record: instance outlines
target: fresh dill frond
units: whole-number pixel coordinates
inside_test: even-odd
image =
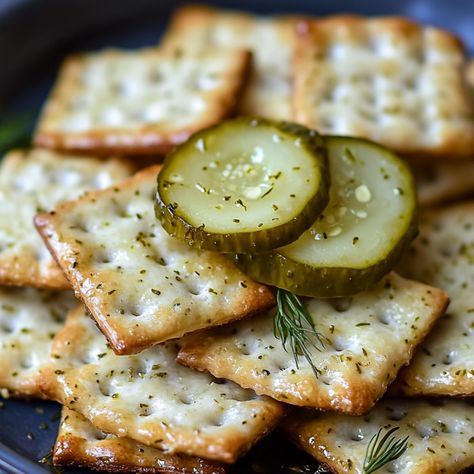
[[[363,474],[372,474],[388,463],[399,458],[404,454],[408,447],[408,442],[409,436],[407,436],[403,439],[398,439],[394,436],[391,436],[400,428],[398,427],[391,428],[382,438],[383,428],[380,428],[378,432],[372,437],[368,445],[364,460],[363,469]]]
[[[0,153],[4,153],[12,148],[29,146],[31,138],[31,130],[34,114],[26,112],[24,113],[19,113],[8,118],[0,120]]]
[[[281,289],[277,289],[276,297],[277,305],[273,320],[273,331],[276,338],[280,339],[285,350],[292,353],[296,363],[296,367],[299,368],[299,357],[302,356],[308,361],[316,377],[320,376],[320,371],[314,364],[311,357],[311,347],[321,352],[329,341],[325,336],[317,332],[313,321],[303,301],[296,295],[288,291]]]

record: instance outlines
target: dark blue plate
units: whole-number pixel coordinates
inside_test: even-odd
[[[109,46],[134,47],[155,44],[164,28],[172,11],[180,2],[165,0],[0,0],[0,54],[1,62],[0,87],[0,114],[5,115],[22,110],[38,110],[44,100],[54,78],[59,62],[64,55],[73,51]],[[356,1],[342,0],[236,0],[208,1],[221,7],[236,8],[261,13],[296,12],[320,15],[349,12],[371,15],[398,14],[411,17],[425,23],[441,26],[457,33],[464,40],[470,53],[474,55],[474,0],[360,0]],[[29,402],[7,399],[0,408],[0,473],[42,474],[52,469],[46,464],[36,462],[50,453],[56,435],[59,416],[59,405],[48,402]],[[272,435],[261,443],[235,467],[234,472],[244,474],[260,473],[279,474],[300,472],[315,473],[318,467],[308,457],[280,439],[277,435]],[[84,471],[64,470],[70,474]],[[303,470],[297,471],[294,466],[303,466]]]

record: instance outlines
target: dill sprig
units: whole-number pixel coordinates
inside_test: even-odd
[[[382,437],[383,428],[380,428],[378,432],[372,437],[368,445],[364,460],[363,469],[363,474],[371,474],[375,472],[386,464],[397,459],[407,451],[409,435],[403,439],[398,439],[394,436],[391,435],[399,429],[399,427],[392,428]]]
[[[4,153],[12,148],[19,147],[24,147],[29,145],[31,136],[31,127],[34,114],[32,113],[27,112],[23,113],[19,113],[8,118],[0,120],[0,153]]]
[[[277,289],[276,297],[277,305],[273,320],[273,330],[275,337],[281,340],[284,349],[288,352],[287,343],[292,354],[293,354],[297,368],[299,368],[299,357],[302,356],[308,361],[316,377],[320,375],[321,371],[315,366],[312,360],[310,351],[311,347],[321,352],[324,348],[325,344],[329,342],[327,338],[321,334],[317,332],[312,318],[305,305],[298,296],[288,291],[281,289]]]

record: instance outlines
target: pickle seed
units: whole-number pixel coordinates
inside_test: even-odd
[[[263,162],[264,157],[264,153],[262,148],[260,147],[255,147],[253,152],[251,156],[251,160],[253,164],[254,163],[258,164]]]
[[[328,236],[333,237],[335,237],[341,234],[342,232],[342,227],[338,226],[336,226],[328,232]]]
[[[363,219],[367,218],[368,215],[367,212],[359,210],[357,211],[355,211],[354,214],[359,218]]]
[[[261,188],[257,186],[252,186],[245,188],[243,192],[244,196],[249,199],[257,199],[261,196],[262,192]]]
[[[355,196],[358,201],[364,203],[369,202],[371,198],[371,193],[369,189],[366,185],[361,185],[356,188],[355,192]]]
[[[196,149],[202,152],[206,151],[206,145],[205,141],[201,138],[196,142],[196,146],[195,144]]]

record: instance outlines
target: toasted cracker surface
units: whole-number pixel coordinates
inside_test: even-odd
[[[68,57],[63,65],[56,84],[45,106],[36,131],[34,141],[36,145],[63,150],[81,150],[96,154],[116,153],[134,155],[163,153],[168,151],[175,145],[184,141],[194,132],[218,122],[234,110],[249,64],[251,54],[247,51],[234,49],[212,50],[191,53],[165,52],[153,48],[136,51],[108,50]]]
[[[42,397],[39,387],[40,372],[50,363],[49,354],[53,338],[62,326],[69,310],[77,304],[71,292],[57,292],[25,288],[12,288],[0,287],[0,388],[5,388],[15,396],[20,397]]]
[[[467,67],[467,80],[469,85],[471,89],[472,97],[474,97],[474,59],[471,59]]]
[[[474,155],[474,111],[465,77],[466,63],[462,44],[456,37],[440,29],[421,26],[404,18],[386,17],[367,19],[362,17],[342,15],[302,22],[298,25],[298,37],[295,54],[293,107],[295,120],[328,134],[359,136],[375,140],[401,153],[413,154],[420,158],[442,157],[465,158]]]
[[[110,472],[120,472],[180,474],[225,474],[225,467],[218,463],[192,457],[166,453],[157,449],[148,447],[129,439],[116,437],[97,430],[87,419],[70,409],[63,407],[59,431],[53,454],[53,461],[55,465],[79,467]]]
[[[273,335],[273,312],[199,335],[186,338],[177,360],[196,369],[209,371],[213,376],[228,378],[242,386],[291,404],[341,412],[351,414],[361,414],[368,411],[382,395],[401,367],[409,362],[414,349],[428,332],[447,304],[447,298],[443,291],[391,274],[382,280],[373,290],[358,294],[350,300],[307,299],[306,304],[318,331],[330,341],[320,353],[311,347],[310,352],[314,364],[321,374],[316,378],[308,362],[301,356],[298,369],[292,354],[285,351],[280,340]]]
[[[420,234],[414,242],[401,263],[400,270],[403,274],[442,288],[448,293],[451,301],[445,316],[438,321],[433,330],[421,345],[409,366],[401,372],[396,387],[409,395],[425,395],[474,396],[474,345],[473,341],[474,329],[474,202],[468,202],[423,213],[420,220]]]
[[[457,199],[474,194],[474,160],[469,161],[459,161],[453,162],[446,161],[427,164],[417,164],[412,167],[416,180],[419,203],[422,206],[430,207],[441,204]]]
[[[130,175],[132,171],[129,165],[119,159],[112,159],[105,162],[81,156],[68,156],[44,150],[35,149],[27,151],[12,151],[4,159],[0,168],[0,284],[57,289],[69,289],[68,282],[48,251],[34,227],[33,218],[39,212],[49,211],[60,202],[76,198],[87,191],[103,188]]]
[[[181,366],[174,361],[180,345],[176,342],[165,343],[133,356],[116,356],[108,347],[104,338],[84,311],[82,306],[71,313],[64,328],[54,341],[52,366],[42,374],[41,389],[49,396],[80,413],[92,422],[97,428],[120,437],[128,437],[150,446],[168,451],[203,457],[225,462],[233,462],[255,442],[275,426],[283,413],[282,406],[269,398],[257,396],[253,391],[243,389],[231,382],[217,379]]]
[[[211,326],[223,324],[271,307],[274,301],[273,295],[267,287],[253,282],[243,274],[224,256],[211,252],[199,252],[169,236],[163,229],[154,214],[153,199],[159,166],[154,166],[111,188],[59,206],[53,213],[37,216],[36,224],[58,262],[67,275],[77,294],[85,303],[116,352],[120,354],[134,353],[159,342],[179,337],[186,333]]]
[[[400,427],[395,436],[400,439],[410,436],[407,451],[398,459],[387,464],[376,472],[382,474],[395,473],[404,474],[456,474],[474,464],[474,408],[472,404],[455,400],[439,401],[435,404],[427,401],[411,401],[399,399],[381,401],[370,413],[362,417],[354,417],[332,414],[317,414],[303,411],[286,420],[282,427],[291,440],[304,450],[331,468],[333,472],[340,474],[352,473],[362,474],[365,453],[370,439],[381,428]]]
[[[296,17],[283,16],[269,17],[260,17],[240,12],[219,10],[199,5],[189,5],[178,9],[171,20],[171,24],[163,40],[164,47],[169,49],[196,50],[212,47],[236,47],[250,49],[253,54],[253,69],[238,108],[238,112],[244,115],[257,115],[277,119],[289,119],[291,115],[291,60],[293,52]]]

